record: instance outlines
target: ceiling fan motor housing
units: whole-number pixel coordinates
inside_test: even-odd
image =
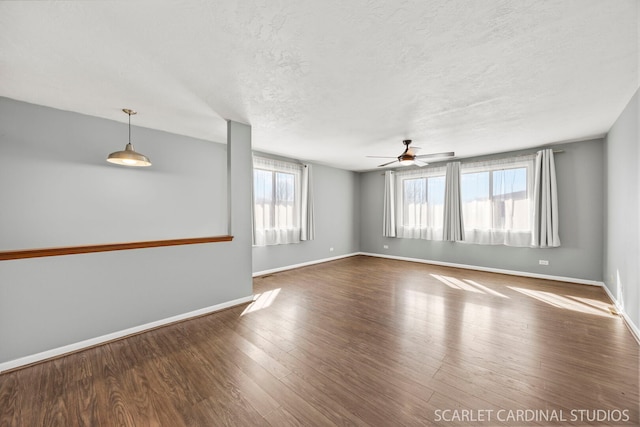
[[[413,140],[407,139],[402,141],[404,142],[403,143],[406,147],[404,152],[399,156],[398,157],[398,161],[402,162],[403,161],[411,161],[415,160],[415,154],[410,153],[409,150],[409,146]]]
[[[399,156],[398,155],[398,160],[402,162],[403,161],[411,161],[415,160],[415,155],[414,155],[406,152]]]

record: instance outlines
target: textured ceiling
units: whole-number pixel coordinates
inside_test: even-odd
[[[365,155],[397,156],[402,150],[401,139],[412,138],[423,152],[454,151],[463,157],[581,139],[606,133],[638,86],[638,0],[494,1],[429,0],[407,1],[325,0],[321,1],[187,0],[183,1],[108,1],[0,2],[0,96],[126,122],[122,107],[138,109],[133,124],[225,143],[225,118],[252,124],[254,149],[354,170],[372,169],[380,162]],[[134,141],[141,152],[152,153],[152,141]]]

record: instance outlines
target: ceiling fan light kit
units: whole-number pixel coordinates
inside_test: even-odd
[[[129,116],[129,122],[128,126],[129,130],[129,140],[124,150],[111,153],[107,158],[107,161],[111,163],[127,166],[140,167],[146,167],[151,166],[151,162],[148,157],[135,151],[131,141],[131,115],[138,114],[135,110],[128,109],[121,110]]]
[[[454,157],[456,153],[452,152],[435,153],[416,156],[415,152],[421,148],[417,147],[410,147],[412,140],[408,139],[402,141],[406,148],[403,153],[396,158],[397,159],[377,166],[380,167],[384,167],[397,162],[402,166],[418,165],[420,168],[429,164],[422,159],[442,159]],[[366,156],[372,158],[393,158],[395,157],[377,156]]]

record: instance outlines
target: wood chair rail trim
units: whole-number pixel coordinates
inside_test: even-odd
[[[221,236],[216,236],[193,238],[188,238],[148,241],[141,241],[122,243],[115,243],[92,245],[74,246],[47,248],[28,249],[5,251],[0,251],[0,261],[31,258],[57,256],[113,251],[159,247],[222,242],[233,241],[233,236],[229,235],[223,235]]]

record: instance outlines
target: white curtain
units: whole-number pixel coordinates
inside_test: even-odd
[[[535,247],[539,247],[543,248],[560,246],[558,217],[558,204],[557,187],[553,149],[545,149],[537,152],[535,163],[535,175],[533,213],[533,223],[531,245]]]
[[[464,241],[468,243],[489,244],[499,244],[513,246],[529,247],[531,243],[531,208],[532,176],[534,156],[531,155],[463,164],[461,172],[461,187],[462,213],[464,221]]]
[[[256,237],[255,214],[255,172],[252,171],[253,175],[253,184],[251,187],[251,199],[252,203],[251,203],[252,235],[252,245],[256,247]],[[231,210],[228,205],[228,215],[231,215]],[[229,234],[231,234],[231,228],[229,228]],[[255,160],[255,155],[252,159]]]
[[[300,213],[302,165],[293,163],[258,157],[254,157],[253,161],[254,167],[254,183],[253,187],[254,203],[253,209],[254,223],[254,245],[261,246],[292,243],[300,243],[301,231],[301,222]]]
[[[385,171],[385,177],[383,206],[383,236],[388,237],[396,237],[395,205],[395,179],[393,171]]]
[[[443,235],[443,240],[448,241],[464,241],[464,231],[460,183],[460,162],[449,162],[446,167],[445,190],[444,216]]]
[[[442,240],[443,232],[445,180],[445,170],[442,166],[438,168],[418,169],[396,172],[395,176],[396,182],[396,193],[398,201],[396,208],[396,237],[432,240]]]
[[[301,205],[301,233],[300,240],[304,241],[309,240],[314,240],[315,236],[314,208],[313,199],[313,185],[312,166],[309,164],[304,164],[302,171],[302,181],[301,194],[302,198]]]

